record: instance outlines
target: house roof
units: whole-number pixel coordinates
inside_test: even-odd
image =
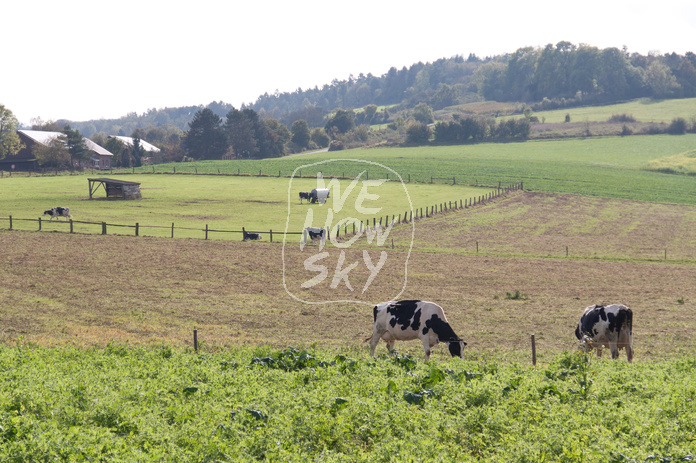
[[[140,145],[145,151],[152,152],[159,152],[160,150],[159,148],[151,144],[144,140],[140,139]],[[127,147],[132,147],[134,143],[134,138],[130,137],[122,136],[109,136],[109,138],[114,138],[118,139],[124,143]]]
[[[53,140],[64,134],[61,132],[39,131],[33,130],[18,130],[17,132],[22,134],[38,143],[46,146]],[[83,139],[88,149],[100,155],[107,156],[113,156],[113,154],[93,141],[83,137]]]

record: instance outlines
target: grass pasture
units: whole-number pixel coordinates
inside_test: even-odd
[[[119,177],[141,183],[142,201],[106,201],[104,191],[100,189],[93,200],[89,199],[86,176],[80,175],[48,177],[19,177],[3,178],[0,190],[0,217],[13,216],[13,228],[23,230],[36,230],[38,225],[35,220],[47,209],[54,206],[69,207],[75,221],[93,222],[126,225],[130,228],[110,228],[111,233],[134,234],[134,223],[140,223],[139,234],[145,236],[171,237],[171,224],[175,222],[175,238],[203,238],[206,225],[213,230],[241,230],[266,232],[271,229],[276,233],[285,231],[296,232],[303,230],[308,210],[312,209],[315,227],[326,223],[329,208],[335,210],[333,224],[350,217],[363,221],[401,215],[413,208],[423,208],[448,201],[468,200],[488,193],[492,189],[460,185],[426,184],[391,182],[373,186],[360,182],[348,193],[351,180],[340,180],[340,189],[346,205],[340,212],[332,201],[325,206],[299,204],[298,193],[316,188],[317,179],[295,179],[263,177],[200,175],[136,175]],[[378,214],[357,212],[355,206],[365,184],[367,194],[376,196],[361,203],[366,208],[380,209]],[[101,233],[101,226],[75,223],[75,231],[85,233]],[[42,224],[42,230],[69,230],[67,223],[50,223],[47,218]],[[212,233],[210,238],[240,240],[241,234]],[[2,219],[2,228],[9,228],[9,221]],[[17,219],[35,219],[29,223]],[[267,232],[263,239],[270,239]]]

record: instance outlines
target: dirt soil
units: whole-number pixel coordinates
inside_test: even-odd
[[[467,355],[473,358],[528,355],[531,333],[536,335],[540,360],[577,346],[573,331],[583,308],[594,303],[624,303],[633,309],[636,360],[658,358],[677,352],[696,353],[693,331],[696,324],[696,263],[687,259],[679,261],[584,258],[565,258],[558,249],[568,242],[571,249],[609,249],[598,253],[631,254],[653,240],[675,240],[692,247],[683,256],[692,256],[696,227],[686,225],[695,208],[611,201],[601,199],[524,193],[483,206],[441,216],[416,223],[414,248],[410,255],[403,241],[410,233],[406,227],[392,231],[397,245],[380,249],[353,247],[345,250],[345,263],[361,262],[366,248],[375,262],[383,249],[389,257],[367,293],[360,292],[369,273],[363,264],[350,273],[352,292],[341,279],[333,289],[330,276],[320,284],[304,290],[299,286],[318,273],[306,270],[306,257],[319,254],[320,249],[261,242],[233,242],[113,236],[92,236],[45,232],[0,231],[0,342],[11,344],[21,340],[42,345],[102,346],[112,341],[133,344],[167,343],[190,346],[194,327],[206,349],[223,349],[227,345],[311,346],[368,353],[368,347],[362,341],[372,330],[372,306],[358,303],[306,304],[295,298],[318,300],[357,299],[373,304],[393,297],[406,279],[406,288],[399,297],[430,300],[442,304],[455,331],[468,342]],[[477,254],[470,247],[474,231],[484,232],[501,253]],[[597,222],[583,233],[576,232],[589,216],[608,217],[618,211],[632,222],[613,219],[614,227]],[[402,351],[423,355],[419,343],[396,345]],[[486,223],[484,217],[505,217],[517,215],[515,227],[509,219]],[[519,247],[517,256],[504,255],[505,243]],[[664,224],[654,216],[658,212],[676,222]],[[435,357],[447,355],[444,348],[436,348]],[[335,263],[326,266],[333,275]]]

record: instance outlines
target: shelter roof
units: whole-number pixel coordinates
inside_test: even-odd
[[[93,182],[100,182],[121,185],[140,185],[140,182],[134,182],[115,179],[103,178],[88,178],[88,181]]]

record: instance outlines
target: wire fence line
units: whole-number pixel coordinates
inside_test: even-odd
[[[71,233],[78,233],[109,235],[109,229],[131,229],[134,236],[154,236],[141,233],[147,229],[158,230],[167,230],[170,238],[175,238],[175,230],[200,233],[197,238],[207,240],[215,234],[240,234],[243,240],[248,239],[249,235],[267,236],[269,241],[273,242],[274,237],[292,235],[304,235],[303,231],[246,230],[245,226],[240,229],[225,229],[211,228],[209,224],[199,227],[193,227],[175,226],[174,222],[169,225],[144,225],[137,222],[133,224],[120,224],[100,222],[75,220],[71,219],[54,221],[49,219],[18,218],[11,215],[5,217],[0,217],[0,228],[11,230],[43,231],[47,223],[51,226],[68,227],[67,230],[51,230]],[[488,193],[476,197],[444,202],[425,207],[408,210],[403,213],[374,217],[370,220],[345,222],[342,228],[338,225],[326,230],[327,236],[336,237],[360,233],[427,218],[454,210],[464,209],[476,206],[514,191],[523,189],[522,182],[505,187],[500,187]],[[18,226],[18,223],[36,223],[38,228]],[[94,233],[95,228],[100,231]]]

